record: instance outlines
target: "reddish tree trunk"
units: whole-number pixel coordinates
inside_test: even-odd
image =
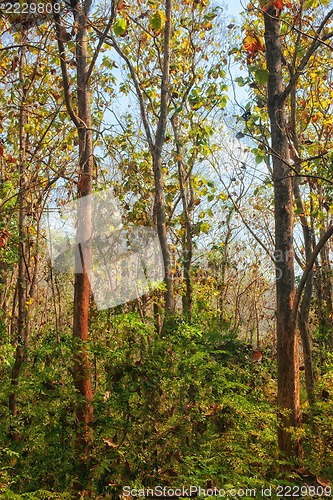
[[[277,350],[278,372],[278,400],[280,423],[278,434],[279,448],[283,454],[290,457],[300,455],[301,450],[299,441],[292,438],[289,428],[296,429],[300,424],[298,345],[295,321],[293,315],[294,288],[293,213],[293,191],[291,170],[288,165],[289,161],[289,149],[286,131],[285,100],[283,96],[282,61],[280,23],[278,12],[273,6],[269,6],[264,13],[266,49],[266,58],[269,75],[268,82],[268,108],[271,131],[271,141],[273,165],[273,176],[275,203],[275,249],[276,271],[277,319]]]
[[[74,343],[74,384],[80,395],[80,399],[77,409],[77,418],[78,426],[77,443],[79,450],[86,455],[91,444],[92,436],[91,424],[93,417],[93,395],[90,376],[90,365],[87,348],[89,325],[89,309],[91,290],[88,272],[91,267],[91,245],[92,221],[91,205],[87,202],[85,210],[81,212],[79,204],[78,213],[77,233],[80,237],[80,241],[84,243],[78,245],[79,250],[76,254],[76,270],[82,265],[82,273],[76,273],[75,277],[73,337]],[[93,160],[93,145],[91,125],[90,94],[87,79],[88,64],[87,59],[87,38],[86,17],[82,8],[78,14],[78,31],[76,48],[77,70],[79,137],[79,172],[78,193],[79,199],[90,194],[92,190]]]

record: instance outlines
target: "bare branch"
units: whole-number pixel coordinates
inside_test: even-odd
[[[333,15],[333,9],[331,9],[326,15],[318,28],[311,44],[308,50],[302,59],[299,65],[294,74],[290,80],[284,91],[282,92],[281,97],[282,102],[287,98],[296,83],[302,72],[305,68],[311,57],[314,53],[321,45],[325,41],[333,37],[333,31],[320,38],[321,33],[328,22]]]
[[[70,117],[77,128],[81,126],[80,120],[74,111],[71,100],[70,92],[69,89],[70,87],[68,75],[66,63],[65,48],[64,44],[61,38],[61,28],[62,30],[60,14],[54,10],[54,17],[56,34],[59,52],[61,69],[63,81],[63,85],[65,101],[66,108]]]
[[[134,68],[131,62],[128,57],[119,46],[113,35],[109,35],[110,42],[109,43],[116,51],[119,55],[125,62],[129,70],[132,80],[134,84],[138,100],[139,100],[140,111],[150,151],[153,151],[154,147],[154,143],[149,124],[148,119],[146,112],[143,94],[140,87],[140,83],[138,79]]]
[[[86,76],[86,84],[87,86],[95,65],[97,59],[104,42],[110,30],[114,20],[115,16],[115,11],[114,2],[112,2],[111,9],[111,13],[110,18],[106,27],[102,34],[101,33],[98,44],[96,48],[88,69]]]
[[[317,257],[319,253],[327,242],[333,235],[333,224],[328,229],[323,235],[314,249],[310,258],[307,263],[301,279],[298,286],[295,297],[294,301],[292,314],[293,316],[293,320],[296,321],[297,314],[300,301],[304,287],[312,270],[315,263]]]

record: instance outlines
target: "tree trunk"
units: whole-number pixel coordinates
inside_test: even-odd
[[[82,243],[78,243],[78,252],[76,252],[76,271],[82,266],[82,273],[75,273],[74,296],[73,346],[74,364],[73,374],[75,387],[79,393],[80,399],[77,409],[77,419],[78,425],[77,442],[78,450],[86,456],[92,442],[92,432],[91,425],[93,418],[93,395],[90,374],[90,365],[87,348],[89,319],[89,308],[91,291],[89,277],[91,266],[92,207],[90,198],[85,198],[85,205],[83,211],[80,206],[80,199],[92,193],[93,157],[92,123],[90,105],[90,94],[87,79],[88,64],[87,59],[87,32],[85,12],[83,8],[79,11],[77,20],[78,26],[78,32],[76,45],[78,110],[79,125],[78,129],[79,141],[79,171],[78,194],[79,199],[78,212],[77,233]]]
[[[171,258],[167,235],[166,221],[163,178],[162,173],[162,168],[161,151],[156,150],[153,156],[153,164],[155,188],[155,202],[154,206],[157,223],[157,230],[161,247],[165,274],[166,291],[164,295],[166,311],[168,315],[172,314],[174,310],[174,300],[173,283],[171,263]]]
[[[313,292],[313,272],[311,272],[307,280],[298,315],[298,325],[302,342],[304,361],[306,387],[308,400],[311,405],[314,401],[314,388],[315,384],[314,375],[312,356],[311,340],[308,322],[312,296]],[[294,190],[296,205],[300,212],[301,213],[300,218],[302,226],[305,250],[306,262],[307,264],[312,254],[312,243],[311,230],[307,222],[303,209],[303,205],[301,200],[298,179],[296,178],[294,182]]]
[[[172,124],[176,147],[179,185],[181,201],[182,201],[182,213],[184,218],[182,244],[182,259],[183,273],[185,284],[185,293],[182,297],[182,309],[184,314],[190,322],[192,313],[193,291],[191,276],[191,269],[193,253],[193,229],[192,212],[194,207],[194,203],[193,189],[191,183],[191,173],[193,165],[190,167],[188,175],[185,171],[182,158],[181,142],[179,138],[178,128],[175,120],[176,114],[174,114],[171,120]]]
[[[300,423],[298,344],[294,318],[292,313],[294,296],[294,266],[293,233],[294,220],[293,215],[293,202],[291,170],[288,165],[289,161],[289,149],[286,131],[285,102],[283,96],[282,63],[280,21],[277,10],[271,4],[264,13],[266,49],[266,58],[269,75],[268,80],[268,109],[271,132],[271,145],[273,161],[273,172],[275,216],[275,245],[277,314],[277,351],[278,373],[278,400],[280,423],[278,434],[278,442],[281,453],[290,458],[301,455],[301,446],[299,440],[293,438],[290,430],[299,427]]]
[[[308,279],[298,314],[298,326],[302,343],[304,360],[306,388],[309,404],[314,403],[314,389],[315,383],[312,356],[312,351],[310,333],[308,322],[312,296],[313,292],[313,272],[311,272]],[[296,207],[297,207],[302,228],[304,243],[306,263],[308,263],[312,255],[313,247],[312,229],[305,214],[299,186],[299,179],[296,175],[294,179],[293,188]],[[296,154],[295,157],[300,159],[295,162],[294,168],[298,174],[301,166],[301,154],[297,131],[297,113],[296,88],[294,87],[291,92],[290,96],[291,100],[291,117],[289,127],[292,144]]]
[[[18,258],[17,294],[18,309],[17,324],[16,348],[14,365],[12,369],[11,378],[11,384],[9,398],[9,409],[12,417],[16,416],[18,412],[17,399],[17,391],[18,383],[24,361],[25,356],[27,336],[28,334],[26,327],[27,323],[26,294],[26,274],[25,249],[25,240],[26,236],[25,229],[25,220],[26,216],[25,211],[26,175],[25,155],[26,151],[26,134],[25,127],[27,120],[26,100],[28,91],[24,84],[24,72],[26,48],[24,44],[26,40],[26,33],[23,31],[21,43],[22,43],[19,64],[19,78],[21,86],[22,98],[20,107],[19,124],[20,159],[19,174],[20,174],[18,199],[19,209],[18,235],[19,239]],[[16,440],[20,439],[15,429],[12,433],[12,438]]]
[[[152,150],[154,178],[155,186],[155,210],[157,222],[157,227],[163,258],[165,274],[166,291],[165,294],[165,304],[167,315],[172,314],[175,306],[174,299],[173,283],[170,251],[167,236],[166,219],[162,165],[162,152],[165,141],[165,133],[168,113],[169,91],[170,50],[170,44],[172,17],[172,0],[165,0],[165,13],[166,17],[164,33],[163,56],[161,91],[161,99],[160,114],[155,136],[155,143]]]
[[[308,321],[310,307],[311,303],[313,283],[312,273],[308,281],[307,281],[299,312],[298,317],[298,325],[302,342],[304,359],[305,377],[307,395],[309,404],[313,403],[315,399],[314,394],[314,390],[315,384],[313,367],[312,356],[311,342]]]
[[[140,79],[136,70],[130,59],[120,47],[117,42],[114,36],[110,35],[112,42],[112,46],[125,62],[129,70],[134,85],[140,108],[140,112],[150,153],[152,158],[154,181],[155,194],[154,207],[154,224],[156,222],[163,260],[165,275],[166,290],[164,294],[166,315],[171,315],[174,311],[175,306],[172,274],[171,257],[167,234],[162,161],[162,154],[165,141],[165,134],[168,116],[169,92],[170,50],[171,27],[172,21],[172,0],[165,0],[165,22],[163,48],[160,58],[162,62],[161,69],[162,76],[161,81],[161,97],[158,121],[155,133],[152,130],[149,122],[147,108],[144,95],[140,85]]]
[[[322,304],[325,304],[321,311],[325,313],[322,316],[322,323],[323,329],[325,333],[329,333],[327,348],[333,348],[332,316],[333,315],[332,292],[332,271],[330,261],[329,248],[326,244],[323,248],[320,253],[320,264],[321,262],[320,270],[322,297]],[[320,228],[320,237],[322,237],[325,232],[325,228]]]
[[[193,300],[193,291],[191,275],[191,269],[193,252],[192,231],[192,225],[190,221],[186,221],[185,232],[183,243],[183,270],[185,285],[185,295],[182,296],[182,307],[184,315],[191,321]]]

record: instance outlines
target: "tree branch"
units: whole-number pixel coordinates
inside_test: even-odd
[[[155,146],[157,157],[160,153],[163,146],[168,112],[169,88],[169,77],[170,55],[171,22],[171,11],[172,9],[171,0],[166,0],[165,12],[166,16],[164,36],[163,65],[162,71],[161,96],[160,115],[155,137]]]
[[[63,83],[64,95],[66,108],[71,119],[78,129],[81,125],[80,120],[74,111],[72,104],[71,99],[69,88],[70,87],[66,63],[65,50],[64,44],[61,38],[61,19],[59,14],[53,8],[54,14],[55,28],[58,46]]]
[[[298,286],[294,300],[292,315],[295,322],[296,320],[297,314],[300,301],[303,290],[309,276],[312,270],[316,260],[317,256],[329,239],[333,234],[333,225],[331,225],[327,231],[323,235],[320,239],[313,251],[311,256],[307,263],[301,279]]]
[[[100,35],[99,41],[91,61],[86,75],[86,79],[85,83],[87,86],[95,65],[97,59],[103,44],[104,43],[107,36],[113,23],[115,16],[115,9],[114,2],[112,1],[110,18],[106,27],[104,31]]]
[[[114,48],[119,55],[125,62],[129,70],[132,80],[134,84],[138,100],[139,100],[140,112],[146,134],[147,139],[150,151],[152,152],[154,149],[154,143],[151,132],[145,108],[144,98],[141,90],[139,81],[135,72],[135,70],[131,62],[127,56],[119,46],[112,34],[109,37],[112,43],[109,42],[109,45]]]
[[[282,102],[287,98],[302,72],[306,66],[309,60],[314,53],[320,46],[323,42],[333,37],[333,32],[328,33],[324,37],[320,38],[320,34],[324,28],[327,23],[333,15],[333,9],[331,9],[326,15],[322,21],[316,32],[315,36],[307,52],[303,57],[300,63],[293,76],[290,80],[284,91],[282,92],[281,97]]]

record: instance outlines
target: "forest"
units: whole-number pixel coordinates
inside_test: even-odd
[[[0,499],[8,499],[271,498],[330,498],[333,475],[333,174],[333,9],[331,0],[250,0],[234,18],[229,12],[235,3],[212,0],[0,0]]]

